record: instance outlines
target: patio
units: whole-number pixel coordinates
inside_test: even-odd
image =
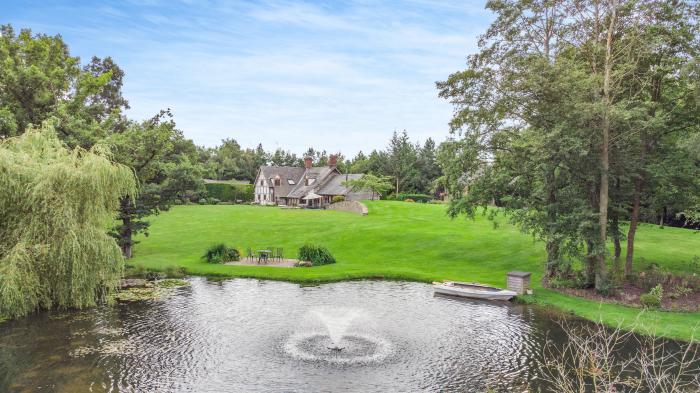
[[[299,261],[296,259],[268,259],[266,263],[259,263],[257,259],[242,258],[240,261],[229,262],[225,264],[228,265],[251,266],[261,266],[284,267],[288,268],[293,266]]]

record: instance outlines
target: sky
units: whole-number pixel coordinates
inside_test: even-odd
[[[393,130],[407,130],[411,139],[422,141],[429,137],[439,142],[447,138],[453,107],[437,96],[436,82],[465,67],[467,56],[476,51],[478,36],[486,30],[492,18],[482,0],[330,1],[325,2],[281,1],[151,0],[135,1],[30,1],[0,0],[0,23],[51,35],[60,34],[69,46],[71,53],[86,62],[94,55],[101,57],[111,56],[125,72],[123,92],[131,107],[127,114],[136,120],[151,117],[163,108],[171,108],[179,128],[198,145],[215,146],[224,138],[235,138],[243,147],[253,147],[260,143],[268,150],[280,148],[302,154],[308,147],[352,155],[360,151],[385,148]]]

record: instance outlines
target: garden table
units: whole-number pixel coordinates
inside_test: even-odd
[[[270,250],[257,250],[257,251],[259,255],[258,262],[264,261],[267,262],[269,255],[273,252]]]

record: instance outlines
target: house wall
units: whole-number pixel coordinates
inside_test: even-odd
[[[255,182],[255,188],[254,193],[255,197],[254,202],[263,205],[272,205],[276,204],[274,193],[274,188],[270,187],[270,183],[268,179],[262,178],[259,174]]]

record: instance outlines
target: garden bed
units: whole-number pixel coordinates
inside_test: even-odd
[[[640,296],[649,291],[630,283],[626,283],[619,286],[612,295],[603,295],[597,292],[592,288],[583,289],[562,287],[556,288],[548,287],[551,289],[564,294],[596,301],[619,304],[641,308]],[[674,291],[669,291],[662,299],[660,309],[670,311],[696,312],[700,311],[700,290],[696,287],[692,292],[673,298],[667,294]]]

